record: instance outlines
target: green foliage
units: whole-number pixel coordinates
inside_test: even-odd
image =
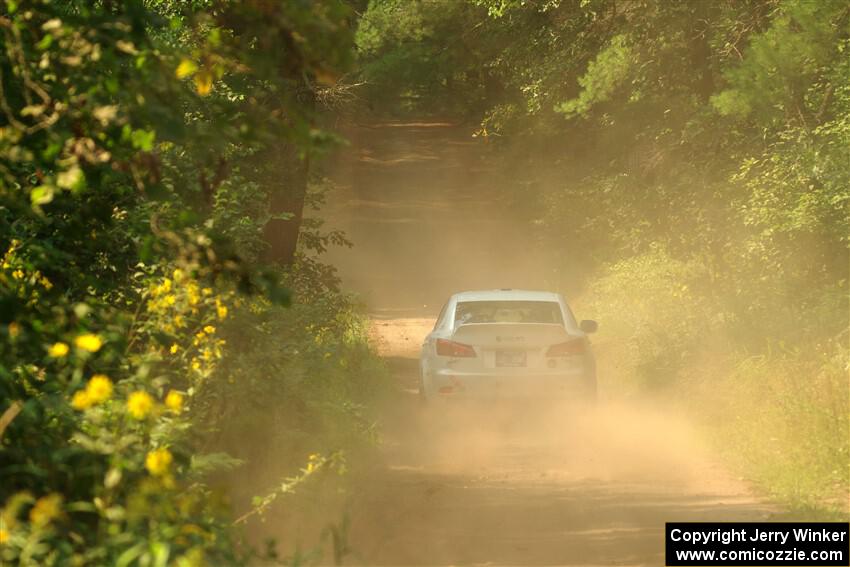
[[[610,44],[597,55],[595,59],[588,64],[587,72],[577,80],[582,88],[581,94],[576,98],[565,102],[557,106],[557,110],[569,117],[579,114],[584,114],[594,105],[609,100],[614,92],[624,81],[632,67],[632,54],[626,41],[626,36],[618,35],[611,39]]]
[[[411,42],[420,42],[434,33],[429,24],[426,12],[428,6],[420,2],[407,2],[396,0],[379,2],[374,0],[369,3],[366,15],[360,20],[355,39],[359,51],[365,55],[369,56],[396,44]]]
[[[705,267],[696,261],[684,262],[673,258],[663,249],[656,247],[649,252],[617,263],[594,282],[594,294],[581,307],[582,312],[591,313],[608,324],[601,327],[599,339],[606,357],[618,361],[618,369],[603,374],[604,385],[610,390],[625,395],[649,392],[670,386],[675,383],[682,370],[692,364],[706,337],[717,322],[702,293],[707,275]],[[621,380],[615,384],[607,381]]]
[[[838,1],[817,3],[794,1],[786,1],[778,4],[765,31],[752,35],[739,64],[727,66],[723,73],[729,87],[713,97],[712,102],[720,113],[744,116],[754,112],[761,121],[775,117],[782,119],[803,111],[803,96],[821,73],[842,58],[841,42],[836,41],[836,29],[846,17],[846,3]]]
[[[216,449],[214,435],[236,411],[210,414],[217,400],[286,399],[354,423],[367,422],[368,389],[347,389],[340,384],[356,373],[339,370],[328,382],[310,372],[327,372],[330,364],[349,365],[375,383],[381,375],[368,348],[350,304],[329,286],[334,276],[313,254],[345,239],[312,223],[304,226],[304,251],[289,269],[262,265],[263,227],[271,217],[288,214],[270,209],[271,194],[297,190],[264,183],[297,165],[301,156],[320,154],[334,139],[315,128],[315,92],[346,69],[353,43],[344,2],[281,3],[216,1],[187,3],[158,1],[94,2],[9,1],[0,20],[0,319],[0,556],[4,565],[191,565],[244,563],[251,551],[238,543],[225,493],[209,482],[211,473],[222,474],[243,462]],[[326,346],[327,362],[298,364],[268,333],[288,333],[293,343]],[[323,421],[315,410],[298,422],[302,445],[322,437]],[[357,435],[320,442],[332,455]],[[294,462],[325,462],[312,446]],[[257,380],[262,368],[292,373],[289,379],[267,373]],[[280,307],[294,298],[298,305],[291,313]],[[314,287],[325,299],[301,291]],[[239,341],[244,336],[259,338],[257,344]]]
[[[846,364],[847,356],[846,340],[774,348],[766,355],[739,358],[726,375],[705,376],[703,371],[692,369],[684,392],[703,401],[691,409],[710,424],[718,445],[742,470],[746,470],[764,490],[790,507],[791,513],[806,519],[821,518],[834,514],[836,520],[847,516],[846,501],[850,447],[846,433],[848,428]]]
[[[847,415],[847,393],[822,371],[834,360],[832,345],[845,341],[849,325],[847,296],[850,136],[848,13],[846,1],[754,0],[739,2],[684,2],[593,0],[572,3],[478,0],[459,15],[446,10],[444,18],[464,22],[460,42],[445,34],[442,43],[463,69],[480,69],[475,81],[456,83],[452,89],[429,86],[431,96],[469,100],[465,115],[481,123],[480,135],[494,135],[494,149],[506,158],[504,195],[539,231],[540,240],[559,254],[553,283],[585,299],[585,311],[601,319],[600,339],[619,365],[609,382],[613,393],[656,392],[687,394],[696,381],[708,388],[740,377],[753,387],[718,391],[704,403],[716,409],[714,429],[729,439],[734,429],[756,444],[770,427],[778,432],[798,430],[824,443],[806,450],[802,436],[777,434],[776,446],[815,471],[792,490],[793,474],[774,474],[790,460],[764,457],[765,470],[747,469],[786,501],[813,506],[827,496],[814,488],[832,469],[847,470],[846,444],[831,444],[840,415]],[[736,429],[717,426],[731,412],[763,404],[765,399],[790,411],[767,408],[765,421],[735,420]],[[431,20],[427,37],[404,44],[406,50],[429,49],[450,23]],[[367,66],[380,66],[387,52],[370,51]],[[427,90],[405,74],[397,79],[413,90]],[[806,421],[808,412],[822,411],[827,418]],[[777,345],[798,345],[792,353],[777,351]],[[698,375],[691,370],[698,363],[708,369]],[[799,395],[806,410],[789,402]],[[446,113],[463,105],[443,104]],[[741,405],[728,403],[737,394]]]
[[[371,0],[358,23],[356,43],[361,64],[360,73],[367,84],[367,96],[370,106],[390,112],[400,105],[422,109],[449,100],[434,95],[438,92],[481,91],[482,70],[470,66],[466,50],[474,47],[476,17],[485,13],[471,4],[459,2],[445,2],[382,0]],[[479,95],[455,99],[464,107],[474,105]]]
[[[326,288],[319,299],[306,303],[297,299],[290,309],[273,308],[260,298],[250,303],[222,330],[233,353],[218,370],[223,379],[210,386],[205,420],[212,429],[227,425],[217,435],[223,449],[261,469],[265,458],[277,459],[281,455],[306,455],[313,452],[332,451],[340,447],[353,447],[370,437],[375,417],[368,413],[368,405],[381,395],[385,388],[384,371],[370,350],[365,325],[346,297]],[[263,439],[263,443],[255,448],[244,440]]]

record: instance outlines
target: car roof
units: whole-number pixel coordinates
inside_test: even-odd
[[[465,291],[457,293],[452,296],[457,302],[466,301],[557,301],[561,298],[558,294],[552,292],[514,289],[495,289],[493,290],[481,290]]]

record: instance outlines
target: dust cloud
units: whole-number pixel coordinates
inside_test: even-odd
[[[355,244],[354,250],[332,249],[325,258],[339,269],[347,289],[355,292],[365,301],[371,313],[379,317],[435,316],[449,295],[465,289],[514,288],[544,289],[549,273],[546,251],[529,239],[527,227],[496,199],[500,181],[491,165],[487,145],[472,137],[469,129],[437,122],[408,124],[388,123],[344,130],[352,148],[340,155],[331,175],[335,188],[321,214],[331,227],[342,229]]]
[[[387,123],[345,131],[352,146],[338,158],[332,176],[336,186],[323,213],[332,228],[343,229],[355,244],[355,249],[332,251],[327,259],[339,268],[345,287],[360,295],[373,320],[373,340],[392,371],[397,391],[384,410],[381,454],[352,494],[348,540],[352,563],[391,565],[663,565],[663,530],[665,521],[759,520],[771,513],[740,480],[733,478],[712,459],[686,420],[656,405],[603,402],[593,409],[567,405],[422,405],[416,394],[419,348],[445,299],[457,290],[508,287],[538,289],[553,288],[551,262],[511,211],[492,197],[497,179],[488,163],[486,144],[473,139],[465,129],[443,123]],[[578,318],[593,318],[593,313],[577,313]]]
[[[358,488],[352,505],[350,542],[355,563],[374,565],[663,565],[663,530],[665,521],[765,520],[774,510],[756,500],[744,482],[729,475],[713,460],[685,418],[648,404],[605,402],[593,408],[557,403],[454,404],[423,406],[415,394],[416,361],[411,346],[428,331],[433,320],[406,318],[375,321],[375,339],[393,371],[400,393],[385,409],[382,457]]]

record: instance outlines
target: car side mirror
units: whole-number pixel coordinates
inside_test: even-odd
[[[595,333],[598,329],[598,325],[597,321],[593,320],[582,320],[579,324],[579,329],[585,333],[590,334]]]

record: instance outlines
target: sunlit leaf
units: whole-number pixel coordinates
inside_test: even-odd
[[[139,53],[133,42],[128,41],[124,40],[118,40],[115,45],[118,50],[125,53],[131,55],[135,55]]]
[[[77,166],[73,166],[67,170],[60,172],[57,176],[57,187],[64,189],[73,190],[75,191],[80,189],[84,186],[85,180],[84,174],[81,168]]]
[[[182,79],[191,75],[196,72],[198,67],[194,62],[188,59],[182,59],[175,71],[175,75],[178,79]]]
[[[106,105],[97,108],[91,113],[104,127],[116,117],[118,110],[118,105]]]
[[[152,149],[156,134],[153,130],[133,130],[130,137],[133,147],[145,151],[151,151]]]
[[[56,30],[62,27],[62,20],[58,18],[52,18],[44,23],[41,29],[48,32]]]
[[[36,206],[44,205],[49,203],[54,199],[55,188],[50,185],[42,185],[33,189],[30,194],[32,204]]]

